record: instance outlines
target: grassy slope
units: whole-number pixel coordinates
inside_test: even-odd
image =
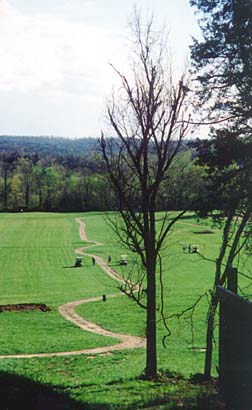
[[[56,351],[110,344],[110,340],[83,332],[57,314],[57,306],[68,301],[96,295],[115,293],[115,283],[104,275],[98,266],[93,267],[88,258],[84,258],[84,267],[79,269],[71,269],[75,256],[73,250],[83,244],[79,238],[78,225],[74,222],[75,214],[37,214],[0,214],[0,228],[2,233],[0,241],[0,254],[2,289],[0,303],[40,302],[49,304],[53,311],[49,313],[5,313],[0,315],[2,331],[0,335],[1,353],[48,351]],[[63,358],[19,360],[4,360],[0,362],[0,368],[4,371],[14,372],[68,391],[71,396],[95,408],[100,404],[102,408],[140,408],[146,403],[167,401],[171,397],[181,395],[190,397],[199,392],[198,387],[168,383],[158,385],[134,380],[144,371],[145,351],[141,350],[118,352],[108,356],[94,358],[87,356]],[[167,298],[167,314],[178,312],[189,305],[211,285],[215,257],[220,239],[220,231],[213,234],[194,233],[205,230],[203,226],[195,227],[195,219],[184,219],[182,224],[178,224],[168,241],[163,257],[164,261],[164,282]],[[168,340],[168,349],[164,350],[161,344],[161,337],[164,333],[163,327],[159,326],[159,366],[166,370],[178,371],[187,376],[191,373],[202,371],[203,361],[203,353],[192,351],[190,322],[173,320],[169,324],[173,335]],[[83,315],[111,329],[140,335],[144,334],[144,312],[129,301],[126,297],[121,296],[106,302],[91,303],[78,309]],[[108,228],[102,214],[85,214],[88,238],[105,243],[91,251],[106,258],[111,253],[113,264],[117,265],[121,253],[125,253]],[[206,300],[199,307],[195,313],[195,347],[204,347],[204,325],[206,306]],[[201,252],[210,260],[204,260],[196,254],[182,254],[182,242],[199,243]],[[129,255],[130,265],[134,259]],[[119,273],[124,269],[117,266]]]
[[[180,312],[193,304],[205,291],[211,287],[214,270],[214,261],[216,257],[221,237],[220,231],[197,225],[194,218],[186,218],[177,224],[172,233],[168,236],[163,253],[163,278],[165,293],[165,310],[166,316]],[[172,319],[167,322],[172,334],[167,340],[167,349],[163,348],[162,337],[167,333],[161,323],[158,324],[158,341],[159,363],[160,367],[182,373],[187,376],[194,373],[203,371],[204,361],[204,352],[200,349],[205,347],[205,322],[208,303],[204,296],[193,315],[193,324],[190,319]],[[106,304],[92,303],[78,307],[78,312],[87,318],[96,321],[103,326],[117,331],[139,335],[145,335],[145,312],[124,296],[116,299],[108,299]],[[97,224],[92,224],[92,215],[85,217],[88,237],[95,238],[99,241],[105,241],[104,235],[106,224],[102,216],[96,216]],[[111,252],[115,267],[121,272],[131,268],[133,261],[129,254],[130,263],[126,269],[117,266],[122,250],[117,242],[113,243],[111,237],[111,242],[109,252]],[[182,243],[190,244],[197,243],[203,257],[196,254],[182,253]],[[106,258],[106,247],[100,247],[95,250]],[[216,352],[214,359],[217,365]],[[204,233],[208,230],[213,233]]]
[[[36,312],[22,313],[6,312],[1,314],[0,354],[30,353],[72,350],[92,347],[114,343],[115,340],[84,332],[63,318],[58,313],[58,306],[70,301],[104,294],[114,286],[113,281],[106,277],[97,266],[93,267],[88,258],[84,261],[84,267],[76,269],[71,268],[75,260],[74,249],[83,245],[79,237],[78,226],[74,219],[74,214],[34,214],[0,214],[0,223],[1,237],[0,241],[1,287],[0,304],[15,303],[46,303],[52,309],[50,313]]]

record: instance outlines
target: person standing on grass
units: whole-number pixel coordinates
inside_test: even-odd
[[[110,263],[112,258],[110,254],[108,257],[108,263]]]
[[[92,257],[92,262],[94,267],[96,262],[94,257]]]

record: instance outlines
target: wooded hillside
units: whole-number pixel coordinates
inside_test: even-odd
[[[99,150],[97,139],[93,138],[69,139],[71,138],[51,137],[5,136],[0,136],[0,211],[38,210],[47,211],[74,211],[107,210],[118,209],[106,176],[106,172]],[[159,208],[179,209],[184,201],[198,191],[201,180],[199,176],[202,170],[193,163],[193,151],[185,142],[168,181],[164,181],[159,197]],[[186,187],[180,184],[181,181],[187,181]]]

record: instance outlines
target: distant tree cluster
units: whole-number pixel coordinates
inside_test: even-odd
[[[0,210],[16,211],[22,208],[28,210],[55,211],[74,211],[103,210],[107,208],[106,203],[107,199],[112,205],[113,199],[109,197],[109,192],[95,149],[96,139],[82,141],[71,140],[54,138],[18,137],[0,137]]]
[[[94,210],[99,211],[119,209],[114,195],[108,182],[96,139],[88,139],[74,140],[62,138],[44,137],[0,137],[0,211],[18,211],[19,209],[43,211],[89,211]],[[194,176],[201,173],[200,167],[195,165],[193,161],[192,151],[185,146],[180,154],[180,159],[174,166],[170,178],[163,183],[158,200],[158,209],[180,209],[187,198],[194,195],[194,191],[199,189],[200,182]],[[188,183],[185,188],[183,182],[186,178]]]
[[[0,135],[0,151],[5,150],[9,151],[10,150],[16,151],[21,154],[25,155],[33,153],[39,153],[40,156],[45,156],[50,157],[72,155],[76,156],[80,156],[87,155],[88,153],[97,149],[97,139],[89,137],[83,138],[65,138],[61,137],[39,136],[18,136]]]

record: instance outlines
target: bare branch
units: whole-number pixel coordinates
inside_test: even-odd
[[[159,252],[166,236],[173,225],[187,210],[181,211],[172,219],[165,218],[160,231],[156,223],[156,214],[158,207],[158,195],[174,161],[190,124],[183,119],[191,119],[185,113],[188,106],[188,89],[182,78],[177,85],[172,84],[172,78],[170,72],[166,72],[163,59],[165,50],[164,35],[153,31],[153,22],[151,18],[144,26],[139,15],[135,10],[132,26],[134,33],[134,51],[131,63],[131,75],[126,75],[120,70],[112,66],[121,83],[116,99],[115,94],[107,108],[107,116],[112,129],[112,135],[117,136],[108,141],[102,133],[100,141],[101,151],[107,167],[107,172],[118,202],[118,210],[121,222],[113,225],[119,239],[129,249],[139,255],[143,272],[138,274],[130,272],[125,280],[125,285],[121,286],[121,290],[135,301],[139,306],[147,308],[146,330],[147,334],[147,351],[146,372],[150,375],[156,372],[156,344],[156,283],[157,267],[159,262],[159,279],[161,292],[160,311],[166,329],[169,335],[169,329],[165,321],[163,300],[162,265]],[[144,288],[146,282],[146,294]]]

